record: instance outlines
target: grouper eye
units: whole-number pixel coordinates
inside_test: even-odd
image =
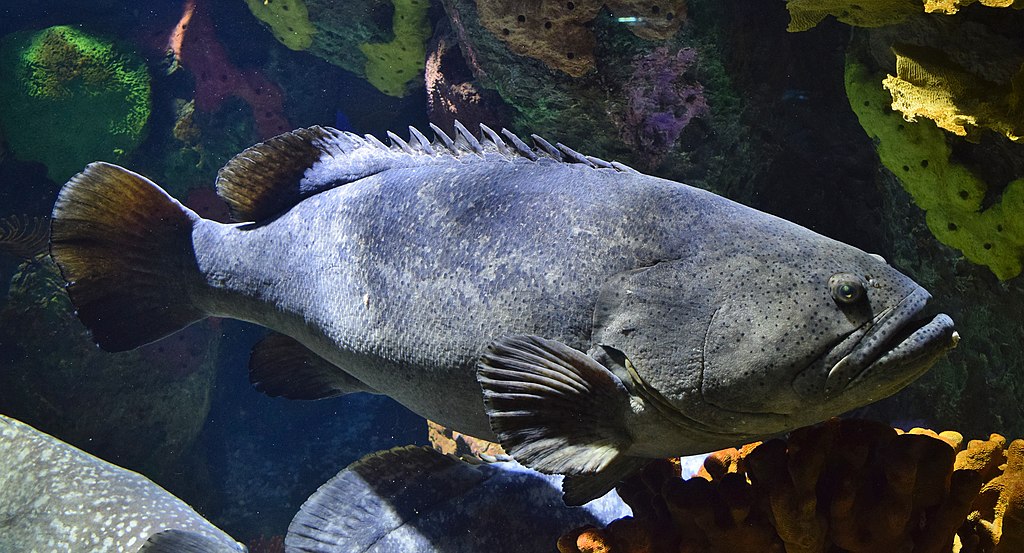
[[[855,275],[847,273],[840,273],[830,277],[829,284],[831,294],[835,301],[841,304],[851,304],[860,300],[865,295],[865,288],[861,279]]]

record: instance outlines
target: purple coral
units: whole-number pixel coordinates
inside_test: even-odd
[[[640,152],[652,167],[672,149],[683,130],[694,118],[706,116],[710,113],[702,85],[693,78],[692,73],[697,57],[697,51],[693,48],[682,48],[673,53],[666,47],[659,47],[644,56],[635,59],[633,75],[626,85],[628,102],[621,128],[623,138]]]

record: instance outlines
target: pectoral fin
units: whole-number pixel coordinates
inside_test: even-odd
[[[173,529],[160,532],[151,536],[139,549],[139,553],[239,553],[244,552],[245,548],[237,544],[231,545],[214,539],[206,535],[190,531]]]
[[[355,392],[378,393],[372,388],[321,357],[291,337],[276,332],[272,332],[253,347],[250,362],[250,381],[256,389],[272,397],[282,396],[291,399],[322,399]]]
[[[581,492],[567,495],[567,501],[582,502],[602,495],[614,486],[621,471],[614,468],[634,465],[624,453],[632,441],[625,423],[630,407],[629,394],[619,378],[591,357],[562,343],[534,336],[517,335],[503,337],[492,342],[478,363],[477,378],[483,389],[485,406],[491,425],[505,450],[522,464],[540,472],[570,475],[606,475],[612,478],[582,479]]]

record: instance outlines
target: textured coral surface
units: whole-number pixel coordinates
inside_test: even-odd
[[[55,26],[36,32],[20,32],[5,36],[0,48],[0,102],[5,106],[0,111],[0,124],[15,156],[21,159],[39,161],[46,165],[51,179],[62,182],[94,160],[117,162],[133,151],[143,139],[150,112],[150,79],[142,60],[111,42],[69,26]],[[88,135],[89,140],[68,139]]]
[[[999,435],[965,444],[960,433],[915,429],[906,433],[873,421],[836,419],[792,432],[789,437],[711,454],[701,475],[684,481],[678,478],[669,462],[654,462],[639,475],[619,486],[619,493],[633,509],[634,516],[618,520],[603,528],[584,527],[564,535],[558,543],[560,553],[669,553],[828,553],[902,551],[920,553],[1020,551],[1024,528],[1020,523],[1024,470],[1024,439],[1009,443]]]

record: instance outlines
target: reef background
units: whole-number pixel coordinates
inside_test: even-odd
[[[481,122],[528,136],[532,132],[590,154],[714,191],[880,255],[931,291],[940,307],[954,318],[964,340],[947,358],[905,391],[855,413],[891,424],[958,429],[965,437],[1024,436],[1024,280],[1016,274],[1024,249],[986,219],[997,206],[1007,221],[1024,221],[1024,208],[1014,183],[1024,175],[1024,146],[1020,142],[1024,80],[1017,72],[1024,61],[1023,12],[1013,7],[957,6],[957,14],[868,10],[875,17],[860,21],[810,13],[799,0],[766,4],[752,0],[524,2],[515,0],[183,1],[147,6],[104,0],[87,3],[45,1],[0,7],[0,114],[0,221],[0,244],[17,255],[0,254],[0,385],[0,410],[100,456],[149,475],[241,540],[281,534],[299,503],[323,481],[365,452],[426,440],[425,422],[385,398],[359,396],[312,403],[268,399],[251,390],[245,376],[248,350],[263,331],[238,322],[210,321],[135,352],[113,355],[96,350],[72,314],[51,264],[38,252],[14,246],[29,243],[26,221],[48,215],[58,188],[74,169],[98,158],[128,166],[167,186],[171,193],[209,218],[226,216],[211,187],[218,168],[241,149],[284,129],[320,124],[377,135],[433,122],[447,129],[457,117],[470,128]],[[962,136],[931,123],[939,115],[906,122],[880,104],[875,128],[862,108],[861,89],[888,94],[881,81],[901,64],[931,70],[932,98],[952,96],[944,115],[979,116]],[[894,148],[909,158],[922,148],[941,157],[907,164],[883,153],[903,129],[929,137]],[[47,39],[32,54],[38,67],[57,67],[42,79],[17,69],[34,36]],[[122,95],[131,112],[117,112],[90,90]],[[109,138],[104,152],[86,150],[81,137]],[[977,244],[950,235],[953,227],[975,231]],[[933,177],[938,164],[958,170]],[[972,207],[957,208],[960,192]]]

